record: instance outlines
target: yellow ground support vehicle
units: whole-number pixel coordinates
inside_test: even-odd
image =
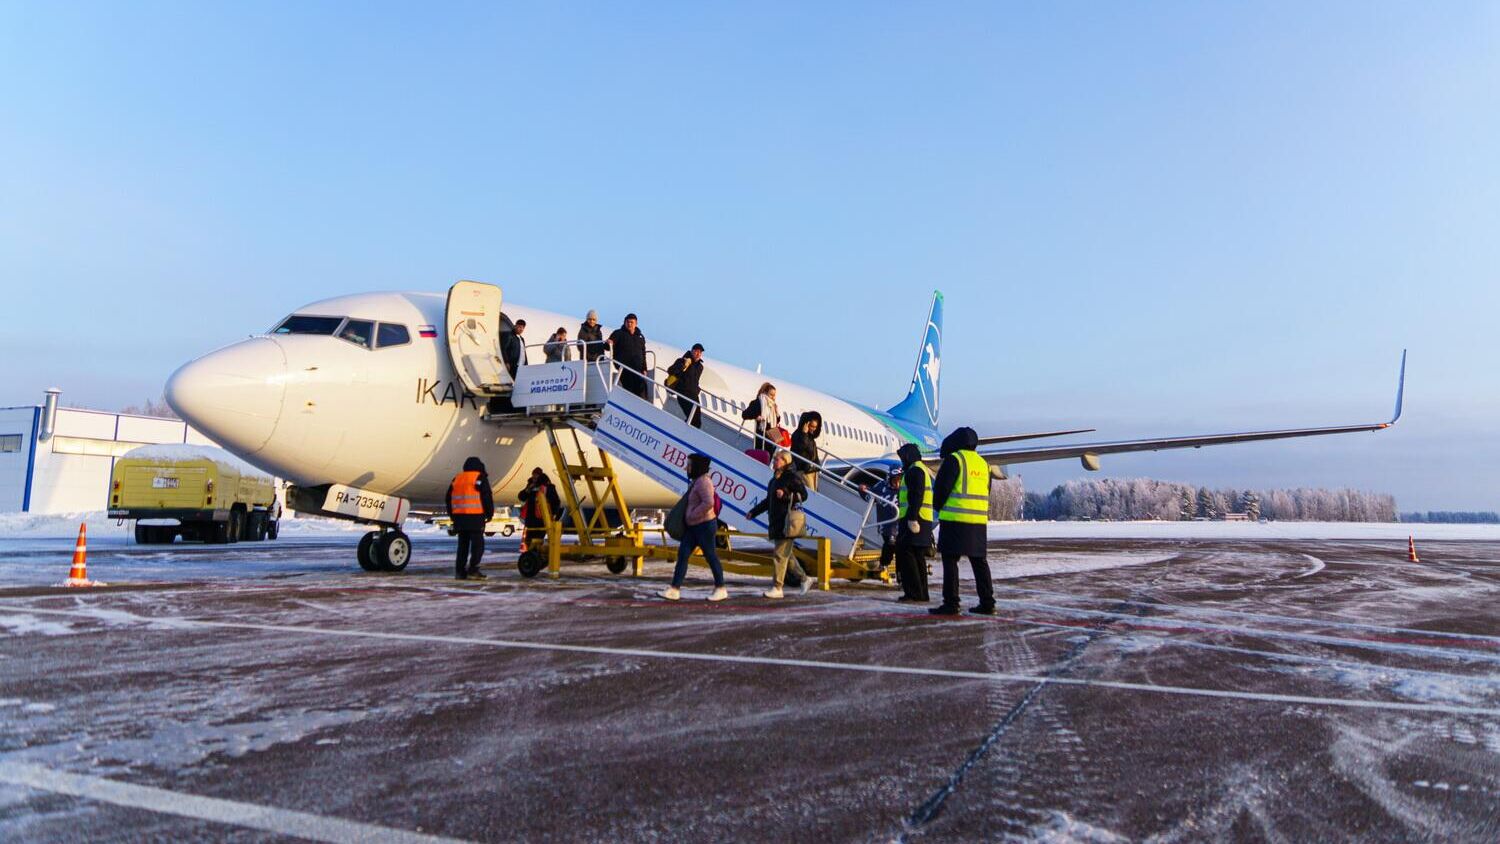
[[[133,449],[118,460],[112,473],[108,512],[109,517],[136,520],[135,537],[140,544],[170,543],[177,537],[215,543],[276,539],[279,531],[280,506],[276,498],[275,479],[220,449],[193,445],[153,445]]]

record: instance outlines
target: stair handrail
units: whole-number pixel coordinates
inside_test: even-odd
[[[741,431],[744,425],[735,425],[735,420],[710,409],[697,400],[692,399],[647,375],[610,358],[602,357],[590,363],[601,367],[608,360],[612,371],[607,375],[600,373],[610,391],[616,386],[622,371],[629,371],[655,386],[694,406],[698,413],[727,424]],[[867,522],[876,499],[900,510],[898,501],[887,499],[853,485],[824,465],[814,464],[798,455],[789,451],[794,460],[810,466],[821,476],[825,476],[839,487],[870,501],[861,528],[872,526],[878,527],[899,520],[899,511],[896,519],[882,521],[872,525]],[[828,462],[826,458],[830,457],[850,468],[857,468],[857,464],[824,449],[825,459],[824,464]],[[723,397],[706,390],[699,390],[723,401]],[[655,400],[649,400],[655,405]]]

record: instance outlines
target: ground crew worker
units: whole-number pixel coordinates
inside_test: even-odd
[[[934,501],[934,479],[921,458],[920,448],[912,443],[906,443],[898,449],[897,454],[903,465],[898,492],[898,529],[895,552],[898,577],[904,593],[897,601],[929,602],[926,555],[933,542]],[[945,590],[949,580],[945,574]]]
[[[485,528],[494,513],[493,497],[485,466],[478,457],[471,456],[464,462],[463,469],[452,481],[446,497],[446,507],[458,539],[457,553],[455,563],[455,577],[461,580],[473,577],[481,579],[485,578],[479,567],[485,544]]]
[[[990,468],[977,452],[978,436],[972,428],[960,427],[945,439],[940,450],[944,460],[933,483],[933,502],[940,525],[938,548],[943,564],[943,603],[928,611],[936,615],[955,615],[959,613],[958,561],[967,555],[973,572],[979,603],[970,609],[974,614],[993,615],[995,606],[991,573],[986,558]]]

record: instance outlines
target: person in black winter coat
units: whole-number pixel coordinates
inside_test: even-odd
[[[647,398],[646,378],[641,374],[646,372],[646,342],[643,332],[639,330],[637,317],[633,313],[627,315],[621,327],[612,332],[607,342],[611,350],[614,361],[635,371],[621,371],[620,384],[628,390],[643,399]]]
[[[552,520],[559,520],[563,517],[561,500],[555,486],[541,467],[535,467],[518,497],[523,507],[524,515],[523,522],[525,538],[528,545],[544,538],[546,525],[541,508],[541,501],[545,501]]]
[[[463,469],[450,485],[445,501],[458,541],[455,571],[456,579],[471,577],[485,578],[479,568],[485,545],[485,528],[494,514],[493,495],[483,462],[477,457],[471,456],[464,462]],[[455,508],[455,496],[459,499]]]
[[[515,321],[512,332],[502,334],[501,341],[501,358],[513,380],[516,375],[518,367],[526,364],[526,354],[525,341],[523,336],[526,328],[526,323],[524,319]]]
[[[933,525],[931,520],[921,518],[921,509],[929,477],[920,465],[922,456],[919,447],[912,443],[905,443],[897,453],[903,465],[901,483],[905,486],[907,505],[905,511],[900,513],[896,541],[896,564],[903,595],[897,600],[929,602],[926,555],[933,542]]]
[[[696,403],[700,400],[701,392],[700,382],[704,367],[702,360],[704,348],[701,344],[695,344],[688,352],[669,367],[667,375],[675,377],[669,387],[677,394],[677,401],[685,418],[695,427],[702,428],[702,411]]]
[[[970,611],[980,614],[993,614],[995,603],[991,571],[986,558],[987,544],[987,525],[942,521],[938,538],[938,549],[943,565],[943,604],[929,611],[935,614],[950,615],[959,613],[958,560],[968,556],[973,572],[979,604]],[[971,427],[961,427],[952,432],[941,445],[942,464],[934,481],[934,513],[940,513],[962,472],[962,466],[955,452],[963,450],[976,450],[979,436]]]
[[[592,362],[603,356],[605,352],[605,347],[602,326],[598,323],[597,311],[589,310],[585,320],[580,326],[577,335],[578,342],[584,350],[584,360]]]
[[[791,452],[795,456],[794,465],[795,470],[802,474],[807,487],[812,492],[817,492],[821,455],[816,441],[821,431],[821,414],[815,411],[806,411],[799,416],[797,428],[791,439]]]

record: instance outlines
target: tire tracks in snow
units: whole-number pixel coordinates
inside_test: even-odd
[[[967,775],[988,756],[990,752],[1007,734],[1012,726],[1029,710],[1052,679],[1062,676],[1072,669],[1095,641],[1109,634],[1111,627],[1128,616],[1145,617],[1151,613],[1150,604],[1142,600],[1140,591],[1110,608],[1109,614],[1083,630],[1083,636],[1071,645],[1056,664],[1042,675],[1038,682],[1028,687],[1019,700],[1006,711],[979,743],[949,775],[944,783],[904,818],[901,831],[895,840],[906,843],[915,834],[919,834],[940,815],[948,801],[963,784]]]

